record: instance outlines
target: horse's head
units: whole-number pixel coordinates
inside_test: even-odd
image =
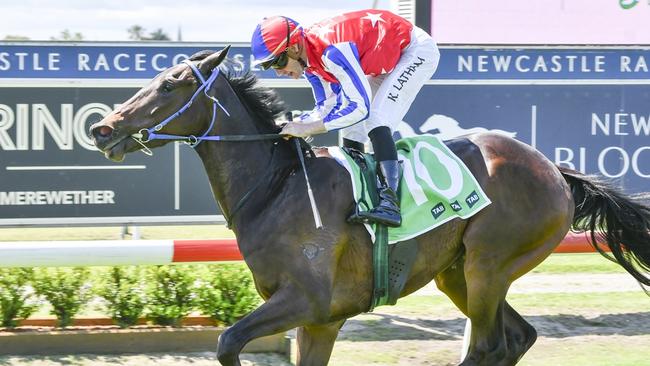
[[[163,71],[132,97],[100,121],[90,126],[90,133],[96,146],[108,158],[115,161],[122,161],[125,154],[145,148],[142,134],[146,135],[155,129],[156,133],[170,135],[196,136],[207,130],[206,121],[210,121],[211,108],[202,108],[196,105],[205,105],[212,102],[202,92],[196,93],[206,83],[200,78],[207,79],[211,73],[226,57],[229,47],[202,58],[193,56],[189,60],[200,59],[200,61],[191,61],[196,67],[196,71],[186,63],[175,65]],[[164,145],[172,140],[162,139],[151,140],[145,135],[146,147],[152,148]],[[182,108],[183,112],[173,117]],[[196,76],[197,70],[202,76]],[[169,119],[169,123],[161,123]]]

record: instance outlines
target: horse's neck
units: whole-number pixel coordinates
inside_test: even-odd
[[[230,217],[234,208],[242,197],[250,191],[264,175],[268,171],[273,168],[271,158],[272,143],[267,141],[237,142],[213,142],[205,141],[195,148],[204,165],[215,198],[226,217]],[[221,135],[248,134],[257,134],[257,130],[239,131],[235,132],[231,131],[217,133]]]
[[[214,196],[223,212],[224,216],[232,220],[232,213],[245,195],[255,189],[262,188],[258,183],[262,182],[268,172],[275,170],[277,164],[272,155],[274,142],[267,141],[227,142],[214,142],[206,141],[199,145],[196,149],[203,162]],[[225,78],[218,78],[212,91],[217,99],[221,101],[218,107],[225,108],[221,114],[221,109],[210,134],[226,136],[231,135],[255,135],[268,133],[269,128],[259,124],[249,109],[242,101]],[[245,209],[243,208],[236,212],[235,224]]]

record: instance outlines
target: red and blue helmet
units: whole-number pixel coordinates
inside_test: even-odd
[[[298,42],[302,37],[301,26],[295,21],[287,17],[281,16],[274,16],[263,19],[257,26],[253,33],[251,41],[251,46],[252,52],[257,64],[270,61],[283,52],[290,46]]]

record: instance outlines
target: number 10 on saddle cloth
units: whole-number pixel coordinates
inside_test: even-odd
[[[465,220],[477,213],[491,202],[463,161],[459,158],[441,141],[436,137],[429,134],[397,140],[396,145],[402,166],[402,174],[399,191],[402,214],[402,226],[388,229],[388,243],[392,244],[410,239],[435,228],[457,217]],[[342,148],[330,147],[328,152],[350,173],[354,194],[360,210],[366,210],[372,207],[367,207],[371,200],[358,165]],[[373,224],[365,224],[374,243],[375,228]]]

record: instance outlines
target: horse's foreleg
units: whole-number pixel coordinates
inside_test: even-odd
[[[253,339],[282,332],[310,322],[310,316],[313,312],[308,301],[286,287],[272,295],[266,302],[222,333],[219,339],[217,350],[217,357],[222,366],[240,366],[239,355],[244,346]]]
[[[312,366],[327,365],[330,358],[333,347],[339,331],[346,320],[342,320],[328,324],[316,326],[307,326],[298,328],[297,337],[298,348],[297,363],[298,366]]]

